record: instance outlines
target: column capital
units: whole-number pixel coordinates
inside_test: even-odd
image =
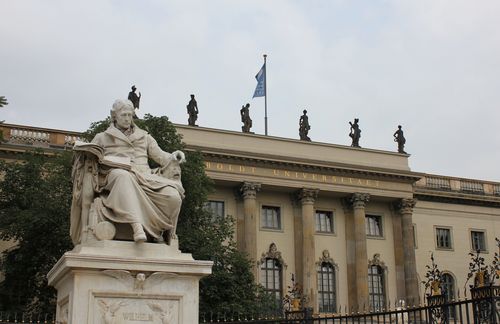
[[[261,190],[261,185],[260,183],[250,182],[243,182],[239,190],[240,193],[244,199],[255,199],[256,197],[257,192]]]
[[[370,198],[370,194],[366,193],[353,193],[351,197],[350,196],[348,201],[352,204],[353,209],[354,208],[365,208],[366,202],[367,204]]]
[[[417,200],[418,199],[410,198],[403,198],[405,199],[400,199],[396,204],[396,209],[402,214],[412,214],[413,212],[413,208],[415,207]]]
[[[320,189],[303,188],[297,192],[297,199],[303,204],[314,204],[314,203],[317,198]]]

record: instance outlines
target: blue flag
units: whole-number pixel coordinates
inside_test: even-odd
[[[258,73],[255,78],[256,78],[257,82],[258,82],[254,93],[253,98],[258,97],[262,97],[266,95],[266,90],[265,86],[266,78],[266,67],[265,62],[264,64]]]

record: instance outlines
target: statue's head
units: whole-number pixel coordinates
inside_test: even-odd
[[[118,121],[118,123],[121,128],[128,128],[133,122],[133,117],[135,110],[133,104],[130,100],[122,99],[117,99],[113,104],[112,108],[110,112],[112,122],[116,125]],[[130,122],[128,116],[123,117],[125,118],[120,117],[123,115],[130,115]],[[130,124],[126,127],[125,123]]]
[[[303,114],[307,114],[307,110],[303,110]]]
[[[135,91],[136,90],[136,86],[134,85],[131,87],[132,91]]]
[[[354,120],[355,123],[358,123],[359,121],[358,117],[357,119],[356,117]]]
[[[403,127],[400,125],[398,125],[398,129],[401,129]]]
[[[171,160],[167,165],[162,168],[161,173],[165,178],[176,181],[181,181],[181,172],[180,161],[176,160]]]
[[[191,99],[194,99],[195,95],[193,94],[190,95]]]

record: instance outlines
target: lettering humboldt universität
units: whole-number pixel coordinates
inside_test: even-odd
[[[205,166],[207,170],[228,172],[232,173],[279,177],[285,179],[294,179],[317,182],[335,184],[354,185],[378,188],[380,185],[380,181],[376,180],[357,178],[320,174],[314,173],[293,171],[280,169],[272,169],[262,168],[240,165],[206,161]]]

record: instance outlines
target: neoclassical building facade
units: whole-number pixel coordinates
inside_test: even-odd
[[[188,149],[203,152],[207,176],[214,180],[215,190],[207,204],[217,217],[232,217],[236,220],[235,239],[239,249],[248,253],[254,264],[255,279],[279,300],[286,294],[293,279],[302,286],[308,305],[320,312],[337,312],[340,307],[381,309],[402,300],[409,304],[419,303],[425,295],[422,285],[431,251],[444,274],[444,287],[450,296],[457,296],[467,279],[469,252],[479,250],[488,263],[498,250],[495,239],[500,231],[500,183],[426,174],[409,170],[408,154],[236,132],[217,129],[176,125]],[[68,149],[79,133],[17,125],[3,124],[2,129],[6,142],[0,145],[2,159],[15,159],[16,153],[32,146],[40,146],[48,151]]]

